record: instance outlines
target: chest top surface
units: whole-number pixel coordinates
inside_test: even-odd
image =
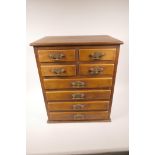
[[[40,39],[31,43],[30,45],[33,46],[63,46],[86,45],[118,45],[123,44],[123,42],[110,36],[106,35],[97,35],[95,36],[48,36]]]

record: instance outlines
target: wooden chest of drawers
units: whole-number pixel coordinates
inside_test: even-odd
[[[102,36],[57,36],[53,37],[51,36],[43,38],[32,43],[31,44],[34,48],[35,55],[39,74],[46,107],[48,119],[48,122],[81,121],[111,121],[110,116],[112,104],[117,66],[120,46],[123,42],[119,40],[113,38],[109,36]]]

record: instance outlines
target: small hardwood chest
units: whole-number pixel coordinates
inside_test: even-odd
[[[77,121],[111,121],[110,117],[115,81],[120,46],[123,42],[114,38],[107,36],[100,35],[98,36],[53,36],[45,37],[30,44],[34,47],[35,55],[43,94],[48,118],[48,122],[54,122]]]

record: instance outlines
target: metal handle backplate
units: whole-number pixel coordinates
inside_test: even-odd
[[[49,57],[54,60],[60,60],[64,58],[66,56],[62,53],[53,53],[55,54],[50,54]]]
[[[74,105],[73,106],[73,110],[82,110],[85,106],[86,105],[80,104],[76,104]]]
[[[60,75],[64,74],[66,72],[64,68],[54,68],[52,71],[53,73],[59,76]]]
[[[81,81],[75,81],[71,83],[72,87],[75,88],[81,88],[85,87],[85,82]]]
[[[105,54],[100,52],[97,52],[90,54],[89,57],[94,60],[100,60],[104,55]]]
[[[103,73],[103,67],[93,67],[89,69],[89,74],[93,75],[97,75],[101,73],[102,71]]]
[[[74,117],[74,120],[78,120],[85,119],[85,115],[81,114],[76,114],[72,117]]]
[[[72,94],[72,99],[75,100],[80,100],[85,98],[85,94],[81,93],[76,93],[78,94]]]

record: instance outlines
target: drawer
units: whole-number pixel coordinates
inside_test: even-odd
[[[53,100],[57,101],[58,100],[70,100],[74,101],[75,99],[75,101],[78,100],[89,100],[104,99],[110,99],[111,91],[112,90],[81,90],[79,91],[75,90],[77,91],[46,91],[46,97],[48,101]]]
[[[93,112],[95,111],[91,111],[89,112],[50,112],[49,115],[49,120],[54,121],[80,121],[84,120],[82,121],[91,120],[109,120],[109,115],[108,111],[101,111]]]
[[[75,50],[73,49],[71,50],[38,50],[38,55],[40,63],[41,62],[63,62],[70,61],[68,62],[75,61]]]
[[[92,61],[105,60],[110,61],[108,60],[113,61],[114,61],[116,57],[116,48],[108,48],[106,49],[80,49],[79,52],[79,57],[80,61]]]
[[[79,69],[79,74],[82,75],[89,75],[91,76],[104,75],[112,76],[114,71],[114,64],[80,64]]]
[[[112,85],[112,78],[108,78],[108,77],[106,78],[86,78],[70,79],[44,79],[43,81],[45,89],[70,89],[77,88],[75,89],[82,88],[98,88],[111,87]]]
[[[41,65],[41,72],[42,76],[75,76],[76,74],[76,66],[74,65]]]
[[[51,111],[82,111],[97,110],[108,110],[109,108],[109,101],[84,101],[82,102],[48,102],[48,110]]]

